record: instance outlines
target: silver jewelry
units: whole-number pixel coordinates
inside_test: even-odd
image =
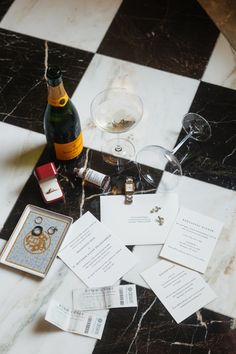
[[[58,229],[56,227],[52,226],[48,228],[47,232],[49,235],[53,235]]]
[[[164,224],[164,217],[158,216],[157,219],[154,220],[161,226]]]
[[[44,219],[40,216],[39,216],[35,218],[34,222],[37,224],[41,224],[43,220]]]
[[[159,212],[160,209],[161,211],[161,207],[156,206],[150,210],[150,213],[155,213]]]

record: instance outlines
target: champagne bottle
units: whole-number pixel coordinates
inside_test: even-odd
[[[46,77],[48,90],[48,102],[44,116],[44,129],[49,149],[53,159],[59,162],[66,162],[77,161],[81,156],[83,148],[83,140],[79,116],[77,111],[66,92],[63,84],[61,71],[57,66],[52,66],[47,69]]]

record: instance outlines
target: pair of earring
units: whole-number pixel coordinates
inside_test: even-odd
[[[158,218],[154,220],[161,226],[164,224],[164,217],[158,215],[157,217]],[[160,208],[162,207],[156,206],[150,210],[150,213],[157,213],[162,209]]]

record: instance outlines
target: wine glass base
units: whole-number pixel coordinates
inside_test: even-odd
[[[196,113],[187,113],[184,117],[182,122],[183,128],[187,134],[191,133],[191,138],[192,138],[197,141],[204,141],[208,140],[211,136],[211,128],[208,122],[200,115]]]
[[[107,163],[111,165],[118,166],[126,164],[124,163],[129,163],[129,161],[134,159],[135,153],[135,149],[132,143],[128,140],[123,138],[119,138],[119,140],[115,139],[112,139],[105,143],[103,147],[102,148],[102,152],[103,160]]]

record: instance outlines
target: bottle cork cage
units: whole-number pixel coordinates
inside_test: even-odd
[[[7,265],[44,278],[57,254],[63,240],[73,220],[73,218],[31,205],[27,205],[14,230],[0,258],[0,262]]]

